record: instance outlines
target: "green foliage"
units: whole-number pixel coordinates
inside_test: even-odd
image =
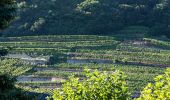
[[[94,5],[98,5],[99,3],[99,1],[95,0],[85,0],[85,1],[79,4],[78,3],[77,10],[78,11],[79,11],[85,14],[89,14],[93,12],[91,11],[95,9]]]
[[[34,97],[32,96],[27,95],[26,92],[20,89],[18,89],[15,87],[16,77],[13,76],[9,74],[0,74],[0,100],[34,100]]]
[[[44,18],[40,18],[31,26],[30,30],[33,31],[37,30],[45,23],[45,19]]]
[[[165,74],[157,76],[154,80],[156,81],[154,83],[150,83],[146,86],[142,92],[141,97],[136,100],[170,100],[170,69],[167,69],[167,72],[166,70]]]
[[[15,25],[5,32],[3,34],[11,35],[12,32],[15,35],[24,35],[47,34],[111,34],[116,32],[120,34],[119,31],[126,27],[133,26],[142,26],[149,27],[149,34],[144,31],[140,32],[132,31],[132,33],[142,34],[143,33],[147,34],[161,36],[159,35],[164,35],[169,36],[170,28],[170,21],[169,17],[170,11],[170,5],[169,0],[137,0],[139,1],[133,0],[77,0],[42,0],[33,0],[31,1],[19,1],[22,3],[18,3],[18,8],[25,8],[20,10],[20,16],[14,25]],[[31,17],[24,17],[29,16]],[[5,21],[0,21],[3,22]],[[134,29],[129,29],[132,30]]]
[[[0,57],[3,56],[7,55],[9,51],[7,50],[9,49],[0,48]]]
[[[81,99],[88,100],[128,100],[128,90],[124,83],[126,81],[121,81],[124,80],[124,76],[121,72],[117,71],[113,73],[107,74],[109,73],[94,71],[93,73],[89,72],[86,76],[87,79],[84,79],[83,81],[78,78],[73,77],[73,76],[69,78],[70,79],[63,84],[63,88],[58,90],[55,90],[53,95],[50,99],[49,97],[46,99],[51,100],[83,100]],[[165,74],[157,76],[154,80],[155,80],[155,83],[149,83],[144,89],[140,97],[135,99],[136,100],[157,100],[155,99],[162,100],[169,100],[170,98],[170,84],[169,86],[170,80],[170,69],[166,69],[168,70],[165,73]],[[133,76],[130,77],[134,77],[134,74]],[[109,77],[109,81],[108,79]],[[107,79],[107,83],[106,81]],[[120,99],[119,97],[120,95]]]
[[[28,71],[33,67],[31,66],[22,64],[19,60],[9,59],[2,59],[4,60],[0,59],[0,75],[3,74],[1,75],[6,74],[8,74],[14,77],[17,76],[18,76]]]
[[[13,19],[15,14],[14,14],[16,9],[15,4],[16,1],[14,0],[1,0],[0,3],[0,29],[3,29],[7,27],[12,19]]]
[[[86,73],[86,79],[82,80],[78,79],[80,78],[75,78],[74,76],[70,77],[68,81],[63,84],[63,88],[59,90],[55,90],[54,95],[53,93],[52,99],[57,100],[83,100],[108,100],[112,99],[117,100],[128,100],[129,95],[128,91],[128,87],[126,85],[125,77],[123,73],[119,71],[111,71],[110,73],[106,72],[100,72],[96,70],[93,72],[92,72],[87,69],[85,69]]]
[[[10,76],[12,75],[4,74],[0,74],[0,91],[3,92],[6,90],[14,89],[15,88],[14,84],[16,81],[15,77]]]
[[[20,61],[12,59],[0,59],[0,100],[25,100],[23,99],[28,100],[34,100],[33,98],[26,94],[26,92],[20,89],[15,87],[15,84],[17,80],[16,77],[22,74],[31,69],[31,67],[26,65],[21,64]]]

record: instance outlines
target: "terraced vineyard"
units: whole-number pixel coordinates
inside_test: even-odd
[[[88,68],[92,70],[97,69],[101,71],[109,71],[115,69],[123,71],[127,76],[127,82],[130,87],[131,94],[137,93],[149,82],[153,82],[153,77],[164,72],[165,68],[170,66],[170,42],[166,41],[166,42],[160,40],[147,38],[133,39],[126,40],[122,39],[119,39],[114,36],[108,36],[86,35],[56,35],[54,36],[35,36],[15,37],[1,38],[0,46],[7,47],[11,47],[13,51],[10,51],[10,54],[25,54],[31,57],[35,57],[44,58],[46,57],[48,62],[44,65],[37,64],[32,66],[29,70],[24,73],[17,78],[18,82],[17,82],[16,86],[20,87],[28,91],[51,94],[54,89],[60,88],[63,82],[68,79],[68,77],[74,74],[78,77],[83,78],[85,74],[83,71],[84,68]],[[163,48],[164,44],[167,48]]]

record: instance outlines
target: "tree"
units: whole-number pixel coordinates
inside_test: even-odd
[[[107,72],[100,72],[96,70],[93,72],[91,72],[87,69],[85,69],[86,74],[86,78],[82,81],[79,80],[79,78],[71,77],[70,76],[69,80],[64,83],[62,89],[58,90],[56,90],[51,98],[52,99],[57,100],[129,100],[129,97],[128,88],[126,84],[125,77],[123,73],[118,71],[113,71],[109,73]],[[49,100],[50,100],[50,98],[48,98]]]
[[[170,100],[170,68],[168,69],[167,70],[163,75],[161,75],[157,76],[154,80],[156,81],[154,83],[150,83],[146,86],[142,92],[141,96],[136,100]]]
[[[0,51],[0,57],[3,56],[7,55],[9,51],[9,50],[5,48],[1,48]]]
[[[148,19],[152,19],[150,23],[150,27],[151,27],[149,34],[150,32],[150,35],[159,36],[164,35],[168,37],[170,37],[169,33],[170,31],[170,18],[169,20],[170,14],[170,0],[155,0],[157,1],[155,5],[154,4],[154,9],[152,11],[150,15],[153,15]]]
[[[120,10],[118,8],[118,1],[108,0],[86,0],[77,5],[77,6],[76,10],[80,13],[84,14],[85,17],[86,15],[86,19],[83,20],[88,20],[87,24],[83,26],[85,27],[85,31],[89,33],[102,34],[107,34],[112,33],[117,30],[121,29],[123,27],[123,23],[121,17]]]
[[[8,74],[1,74],[0,77],[0,91],[3,92],[9,90],[16,88],[15,87],[14,83],[16,82],[16,79],[10,75]]]
[[[30,96],[26,94],[26,92],[21,89],[15,87],[16,77],[13,76],[9,74],[4,74],[0,73],[0,100],[35,100],[35,99],[34,95]]]
[[[16,5],[16,1],[14,0],[0,0],[0,29],[3,29],[7,27],[11,21],[13,19],[14,19],[16,8],[15,3]]]
[[[17,76],[21,75],[21,73],[18,74],[18,72],[16,72],[18,67],[20,66],[24,67],[23,65],[19,65],[18,62],[18,60],[10,59],[4,59],[2,60],[1,58],[0,63],[0,100],[35,100],[34,97],[34,95],[31,95],[31,96],[25,91],[21,89],[16,87],[15,84],[17,80],[17,78],[16,80]]]

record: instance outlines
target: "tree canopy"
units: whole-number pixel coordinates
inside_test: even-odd
[[[154,80],[156,81],[154,83],[150,83],[146,86],[142,92],[141,97],[136,100],[170,100],[170,69],[166,69],[168,70],[162,75],[157,76]]]
[[[0,0],[0,29],[2,29],[6,28],[14,17],[15,13],[14,15],[16,9],[14,8],[16,8],[15,4],[15,0]]]
[[[13,27],[8,30],[3,34],[11,34],[12,33],[16,35],[21,35],[54,34],[107,34],[111,34],[116,33],[126,27],[133,26],[144,26],[149,28],[148,35],[158,35],[156,36],[164,35],[170,37],[169,33],[170,31],[170,0],[68,0],[34,0],[30,1],[24,1],[18,5],[24,5],[25,8],[20,13],[20,17],[13,26]],[[8,20],[4,20],[0,22],[5,23],[9,22]],[[1,24],[4,28],[7,24]],[[11,7],[9,11],[13,11]],[[13,17],[7,16],[11,19]],[[14,1],[12,0],[6,0],[9,1]],[[29,16],[31,17],[24,17]]]
[[[53,96],[50,98],[47,99],[49,100],[87,100],[129,100],[129,96],[128,89],[125,79],[125,77],[123,73],[119,71],[114,71],[110,73],[106,72],[101,72],[97,71],[91,72],[87,69],[85,69],[86,74],[87,72],[86,78],[88,78],[81,81],[78,79],[80,78],[70,77],[68,81],[63,84],[63,88],[55,91]]]

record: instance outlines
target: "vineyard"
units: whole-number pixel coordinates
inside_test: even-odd
[[[119,70],[124,72],[127,77],[126,81],[130,88],[131,95],[134,96],[140,92],[149,82],[152,82],[154,77],[164,72],[166,68],[170,66],[170,42],[156,39],[147,38],[133,39],[129,39],[125,40],[117,37],[118,36],[109,36],[87,35],[50,35],[46,36],[34,36],[12,37],[0,38],[0,46],[5,47],[11,47],[9,54],[27,55],[31,58],[46,58],[48,62],[44,65],[36,64],[14,64],[20,59],[27,59],[23,57],[15,59],[11,57],[9,58],[7,57],[5,61],[1,63],[2,67],[1,66],[0,72],[8,72],[8,71],[17,77],[17,81],[16,86],[21,88],[27,91],[48,94],[52,94],[53,90],[56,89],[61,88],[61,86],[68,78],[70,76],[74,74],[75,76],[80,78],[81,81],[85,76],[84,69],[87,68],[92,71],[96,69],[100,71],[104,71],[108,72],[112,70]],[[11,60],[15,62],[11,65],[15,65],[13,68],[7,66],[9,65],[3,65]],[[22,61],[26,62],[27,60]]]

